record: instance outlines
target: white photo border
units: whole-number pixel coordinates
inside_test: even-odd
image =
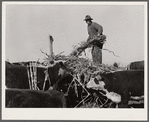
[[[148,37],[147,39],[148,30],[147,32],[148,27],[147,18],[148,18],[147,9],[148,9],[147,2],[16,2],[12,1],[14,2],[2,2],[2,120],[135,120],[139,121],[143,120],[147,120],[148,112],[148,91],[147,93],[148,87],[148,77],[147,79],[148,74],[147,70],[148,66],[148,57],[147,50],[148,46],[147,43]],[[15,4],[24,5],[74,5],[144,5],[144,18],[145,16],[144,23],[145,32],[144,37],[145,37],[144,44],[145,50],[144,48],[145,64],[145,102],[144,109],[101,109],[93,108],[95,109],[86,108],[72,109],[62,108],[55,109],[57,108],[43,108],[45,109],[37,108],[26,108],[20,109],[22,108],[17,109],[13,108],[5,108],[5,36],[6,28],[5,30],[6,10],[6,5],[13,5],[12,4],[17,5]]]

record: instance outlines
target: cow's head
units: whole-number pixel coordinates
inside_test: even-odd
[[[102,90],[103,88],[104,90],[105,83],[103,82],[101,76],[100,78],[98,77],[94,77],[96,78],[91,78],[90,80],[86,85],[87,88],[98,89]]]
[[[48,73],[50,77],[52,84],[53,86],[57,80],[62,79],[68,75],[70,71],[65,65],[65,62],[60,60],[59,61],[55,61],[54,64],[48,67]]]
[[[43,89],[44,82],[45,84],[45,90],[48,90],[49,86],[53,86],[58,80],[61,80],[68,76],[70,72],[69,67],[68,69],[65,65],[65,62],[60,60],[58,61],[56,61],[47,68],[43,70],[45,71],[41,70],[39,70],[41,71],[37,70],[38,72],[38,76],[39,74],[40,76],[38,79],[40,78],[40,81],[38,81],[38,86],[41,88],[39,89]],[[49,79],[47,79],[46,78],[46,75],[48,75]],[[46,80],[46,81],[45,83],[45,78]],[[42,76],[42,80],[41,78]]]
[[[121,96],[118,94],[113,92],[109,92],[105,87],[106,83],[107,83],[107,79],[103,77],[102,77],[99,79],[95,77],[96,78],[91,78],[90,80],[86,85],[87,88],[89,88],[97,90],[102,90],[107,93],[104,95],[109,99],[113,101],[115,103],[119,103],[121,100]]]
[[[68,67],[67,68],[64,61],[59,61],[61,62],[58,62],[59,67],[58,76],[61,80],[62,79],[69,75],[71,71],[70,70]]]

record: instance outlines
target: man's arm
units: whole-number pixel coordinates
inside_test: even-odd
[[[103,27],[100,25],[96,23],[94,23],[95,30],[96,28],[98,32],[97,31],[98,35],[101,35],[103,32]]]
[[[88,42],[91,38],[92,37],[88,36],[87,41]]]

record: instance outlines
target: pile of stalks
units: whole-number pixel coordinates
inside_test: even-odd
[[[55,60],[61,60],[65,61],[65,66],[70,69],[73,75],[77,75],[81,76],[84,75],[85,79],[84,79],[86,83],[90,80],[90,78],[96,77],[97,76],[103,73],[113,72],[117,70],[119,68],[112,66],[114,65],[110,65],[100,64],[95,66],[92,61],[88,60],[88,59],[76,57],[62,55],[58,55],[60,56],[55,57]]]

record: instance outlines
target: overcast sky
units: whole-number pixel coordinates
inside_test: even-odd
[[[144,25],[145,19],[144,12],[144,6],[140,4],[141,5],[104,5],[99,2],[92,4],[74,4],[72,3],[68,5],[62,4],[59,1],[59,4],[30,4],[10,4],[6,5],[6,16],[5,47],[5,60],[9,60],[11,62],[25,61],[36,60],[40,59],[41,62],[44,59],[45,55],[40,52],[40,48],[43,52],[49,53],[49,35],[52,35],[54,39],[54,44],[53,46],[55,55],[63,51],[66,52],[63,54],[68,55],[72,50],[72,46],[86,40],[88,36],[86,23],[83,21],[86,15],[90,15],[93,19],[93,21],[98,23],[103,26],[103,32],[107,37],[107,41],[102,48],[107,49],[112,51],[120,57],[116,57],[111,53],[107,51],[103,51],[103,63],[108,64],[113,64],[113,62],[121,62],[122,64],[126,64],[132,61],[144,60],[144,48],[145,40],[144,31],[145,27]],[[87,50],[87,56],[91,57],[90,56],[90,50]]]

